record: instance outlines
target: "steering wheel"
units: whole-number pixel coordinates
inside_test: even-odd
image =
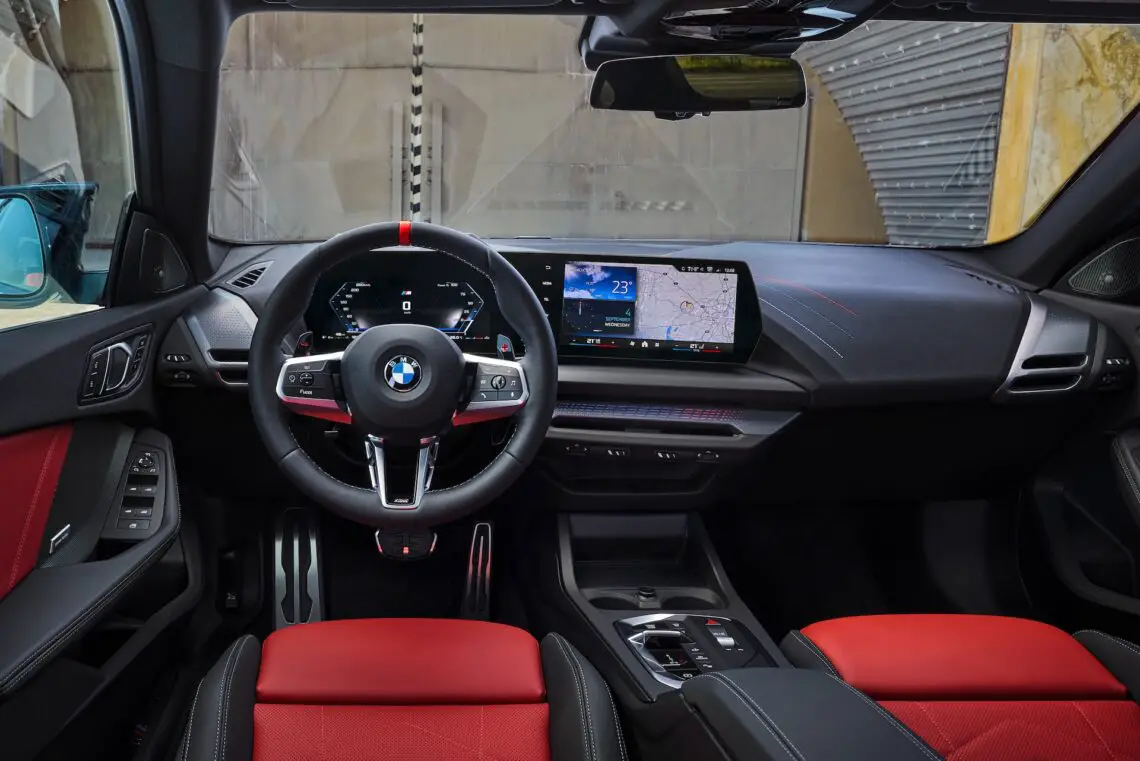
[[[361,227],[335,236],[306,254],[280,281],[260,315],[251,343],[248,372],[252,415],[270,454],[293,483],[330,511],[368,526],[388,528],[427,528],[472,513],[498,496],[520,476],[542,444],[555,407],[557,387],[556,343],[544,310],[530,285],[506,259],[475,237],[439,225],[393,222]],[[500,312],[521,338],[527,351],[521,361],[464,354],[448,336],[429,326],[410,324],[381,325],[368,329],[342,352],[288,359],[282,352],[283,339],[309,301],[320,273],[365,251],[381,257],[388,248],[411,245],[432,249],[452,257],[480,272],[492,283]],[[288,427],[289,412],[352,424],[364,430],[372,490],[346,484],[324,471],[302,450]],[[455,426],[515,416],[515,431],[504,448],[486,468],[462,484],[432,491],[430,487],[439,438]],[[391,461],[403,458],[414,464],[414,481],[400,486],[390,470]]]

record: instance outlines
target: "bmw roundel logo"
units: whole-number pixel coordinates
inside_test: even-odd
[[[422,377],[422,373],[419,362],[415,359],[405,355],[399,355],[389,360],[384,371],[384,377],[389,387],[398,392],[409,392],[418,386]]]

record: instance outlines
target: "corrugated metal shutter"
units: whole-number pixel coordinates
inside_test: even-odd
[[[872,21],[836,41],[807,45],[795,56],[819,74],[840,109],[864,159],[882,211],[889,243],[917,245],[979,244],[985,239],[1001,114],[1010,26],[996,23],[937,23]]]

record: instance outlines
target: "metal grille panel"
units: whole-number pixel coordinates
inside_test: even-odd
[[[838,40],[804,46],[796,57],[818,74],[841,111],[867,167],[885,223],[889,243],[911,245],[981,244],[985,240],[1005,81],[1010,25],[991,23],[923,23],[873,20]]]

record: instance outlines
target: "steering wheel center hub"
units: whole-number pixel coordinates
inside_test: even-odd
[[[464,386],[465,361],[459,348],[442,332],[427,325],[382,325],[369,329],[353,342],[344,353],[341,365],[341,376],[346,399],[354,421],[367,432],[379,438],[397,443],[414,444],[445,431],[458,405]]]

